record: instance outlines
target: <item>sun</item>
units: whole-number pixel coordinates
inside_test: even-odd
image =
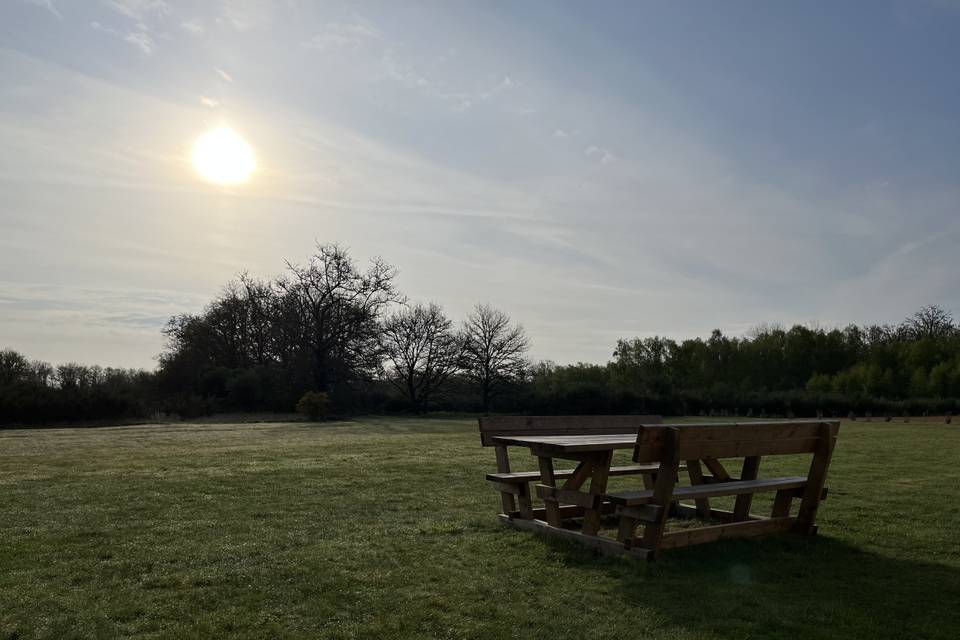
[[[237,132],[225,125],[220,125],[199,137],[194,144],[192,152],[192,162],[199,175],[209,182],[226,185],[240,184],[247,181],[256,167],[256,159],[252,148]]]

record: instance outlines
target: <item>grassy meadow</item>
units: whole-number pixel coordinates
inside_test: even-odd
[[[788,536],[729,541],[668,552],[651,566],[628,558],[604,558],[576,545],[502,527],[496,520],[500,497],[483,480],[494,467],[493,450],[480,447],[474,419],[368,419],[340,423],[186,424],[98,428],[0,431],[0,638],[229,637],[242,638],[768,638],[958,638],[960,626],[960,425],[844,422],[828,482],[830,493],[819,516],[820,534],[810,539]],[[770,458],[761,465],[761,476],[803,468],[800,460]],[[528,453],[513,453],[516,468],[533,465]],[[617,478],[613,487],[639,482],[637,478]],[[761,513],[769,503],[758,499],[754,510]]]

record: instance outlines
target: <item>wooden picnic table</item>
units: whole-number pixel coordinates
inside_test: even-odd
[[[593,434],[589,435],[510,436],[496,436],[492,439],[496,445],[526,447],[538,458],[541,478],[541,484],[537,486],[538,493],[544,501],[547,523],[553,527],[561,527],[561,518],[560,503],[576,505],[584,509],[583,535],[595,536],[599,529],[602,512],[602,497],[606,492],[613,454],[616,449],[632,449],[636,442],[636,434]],[[578,461],[575,471],[558,487],[554,472],[554,462],[557,458]],[[589,479],[590,485],[586,492],[581,489]]]
[[[539,481],[535,490],[544,503],[543,519],[501,515],[501,520],[509,525],[564,536],[606,551],[637,553],[650,558],[659,549],[697,544],[726,537],[758,535],[789,530],[807,534],[817,531],[814,521],[818,505],[826,495],[824,481],[840,423],[818,419],[769,422],[641,425],[637,434],[615,433],[528,435],[492,435],[491,442],[500,448],[521,447],[529,449],[539,462]],[[761,456],[803,454],[814,454],[808,475],[758,479]],[[619,467],[611,467],[614,452],[619,449],[633,449],[634,472],[643,476],[644,489],[612,493],[607,492],[608,477],[618,474]],[[670,514],[722,523],[694,529],[664,533],[665,521]],[[757,492],[776,492],[776,497],[770,518],[750,514],[752,496]],[[598,534],[603,514],[616,513],[619,529],[617,541]],[[732,477],[718,459],[723,458],[743,458],[739,477]],[[736,496],[733,511],[711,508],[711,497]],[[555,472],[554,459],[574,460],[578,463],[573,471]],[[584,517],[581,532],[562,527],[564,518]],[[686,469],[691,486],[677,486],[679,470]],[[801,498],[799,513],[791,517],[790,506],[793,499]],[[639,522],[645,528],[642,537],[634,533]],[[696,505],[682,504],[680,500],[692,500]]]

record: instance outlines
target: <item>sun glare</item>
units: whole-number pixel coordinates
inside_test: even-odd
[[[246,182],[256,167],[256,161],[252,147],[238,134],[226,125],[221,125],[198,138],[193,147],[192,154],[193,165],[202,178],[213,183],[228,185]]]

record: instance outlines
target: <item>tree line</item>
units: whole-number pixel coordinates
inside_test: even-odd
[[[460,323],[434,302],[411,302],[396,288],[397,269],[377,257],[362,269],[339,245],[321,244],[305,263],[287,263],[284,274],[269,280],[241,274],[199,313],[173,316],[162,331],[167,342],[154,372],[35,362],[12,350],[0,351],[0,424],[124,418],[162,414],[190,417],[225,411],[289,412],[299,405],[336,414],[444,411],[554,413],[654,412],[669,415],[708,413],[776,416],[860,413],[887,415],[955,412],[960,401],[960,330],[949,313],[935,306],[925,307],[897,325],[852,325],[842,328],[759,326],[744,337],[730,337],[715,329],[709,337],[678,341],[658,336],[618,340],[607,364],[529,362],[530,337],[504,311],[479,303]]]

